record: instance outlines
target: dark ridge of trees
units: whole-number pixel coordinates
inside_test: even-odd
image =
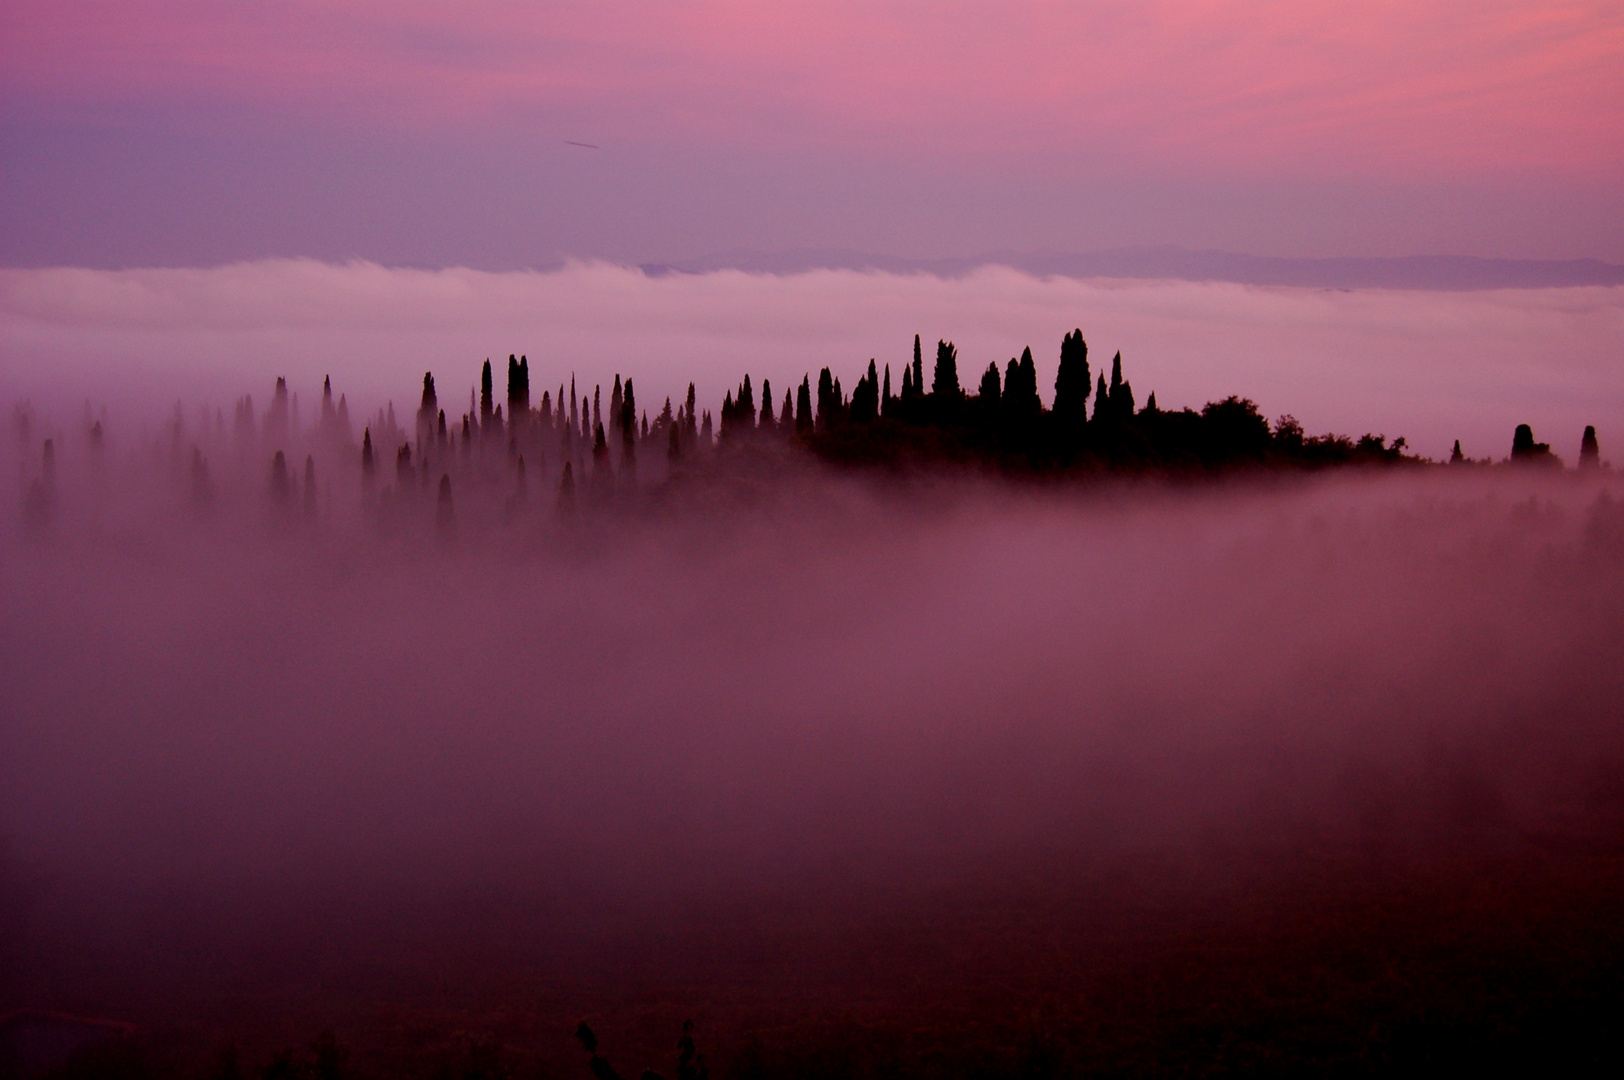
[[[1530,424],[1519,424],[1514,431],[1511,453],[1511,459],[1514,463],[1523,464],[1560,467],[1562,461],[1552,452],[1549,444],[1535,441]]]
[[[1308,436],[1293,417],[1283,416],[1272,426],[1250,399],[1234,395],[1196,409],[1163,410],[1151,393],[1141,409],[1119,351],[1091,389],[1087,345],[1079,329],[1062,337],[1053,409],[1045,409],[1038,388],[1037,366],[1030,347],[1009,361],[1002,372],[990,361],[971,396],[959,385],[957,346],[940,340],[928,392],[923,379],[921,347],[917,335],[912,363],[903,366],[901,391],[894,400],[883,389],[873,360],[849,399],[842,396],[834,373],[826,367],[817,374],[816,422],[810,432],[798,427],[803,442],[825,459],[855,464],[923,464],[940,461],[1027,473],[1090,473],[1105,470],[1205,471],[1265,467],[1317,468],[1345,464],[1415,462],[1404,441],[1368,434],[1357,439],[1336,435]]]

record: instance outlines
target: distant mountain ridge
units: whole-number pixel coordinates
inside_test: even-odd
[[[1167,279],[1298,287],[1468,290],[1624,285],[1624,266],[1595,259],[1539,260],[1446,255],[1309,258],[1262,256],[1219,251],[1169,248],[1120,248],[1080,254],[998,251],[971,258],[911,259],[842,249],[802,250],[784,252],[730,251],[688,260],[641,265],[648,275],[707,272],[727,269],[771,273],[792,273],[818,269],[876,270],[897,273],[929,273],[945,277],[960,277],[984,266],[1001,265],[1043,276]]]

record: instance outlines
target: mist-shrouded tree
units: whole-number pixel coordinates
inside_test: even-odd
[[[1585,470],[1600,468],[1599,445],[1594,425],[1587,425],[1583,431],[1578,462],[1578,469]]]
[[[616,432],[620,429],[624,419],[623,406],[623,390],[620,374],[615,373],[610,399],[610,406],[611,422],[610,427],[611,433]]]
[[[931,389],[932,394],[940,403],[955,400],[962,395],[957,368],[957,354],[955,344],[941,339],[938,344]]]
[[[575,483],[572,462],[566,459],[563,465],[558,497],[558,506],[561,512],[566,512],[574,507]]]
[[[595,485],[600,481],[607,480],[611,473],[610,456],[604,426],[600,421],[595,425],[592,454],[593,466],[593,477]]]
[[[491,363],[488,358],[484,361],[481,377],[479,409],[481,430],[488,430],[491,424],[494,405],[493,398],[493,380]]]
[[[1449,463],[1453,465],[1464,463],[1465,459],[1460,442],[1457,438],[1454,441]]]
[[[1064,429],[1075,430],[1087,420],[1087,404],[1090,392],[1090,371],[1087,356],[1087,346],[1079,328],[1064,336],[1056,379],[1052,411]]]
[[[417,417],[417,436],[420,443],[425,445],[433,439],[434,419],[438,411],[437,398],[432,373],[424,372],[422,395]]]
[[[690,444],[696,442],[698,437],[695,384],[689,382],[685,402],[685,437]]]
[[[448,474],[442,473],[438,486],[436,510],[436,522],[442,533],[452,527],[454,523],[454,510],[451,481]]]
[[[667,449],[667,455],[668,461],[674,463],[680,460],[682,453],[682,435],[679,425],[674,423],[668,426]]]
[[[292,483],[284,452],[278,449],[274,455],[271,468],[270,490],[273,501],[280,505],[290,502],[292,491]]]
[[[364,428],[361,455],[361,468],[364,483],[370,484],[375,476],[375,459],[370,432],[370,427]]]

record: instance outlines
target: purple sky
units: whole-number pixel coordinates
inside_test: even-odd
[[[1168,245],[1299,256],[1450,254],[1624,261],[1624,116],[1624,12],[1614,3],[1453,2],[1305,5],[1265,0],[1067,4],[594,4],[65,0],[0,9],[0,261],[13,266],[194,266],[279,255],[493,269],[546,265],[568,255],[638,262],[690,259],[721,251],[844,248],[909,258],[972,257],[984,252]]]

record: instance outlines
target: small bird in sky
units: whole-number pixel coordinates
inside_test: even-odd
[[[601,149],[598,145],[571,140],[564,140],[565,144],[576,147],[591,149]]]

